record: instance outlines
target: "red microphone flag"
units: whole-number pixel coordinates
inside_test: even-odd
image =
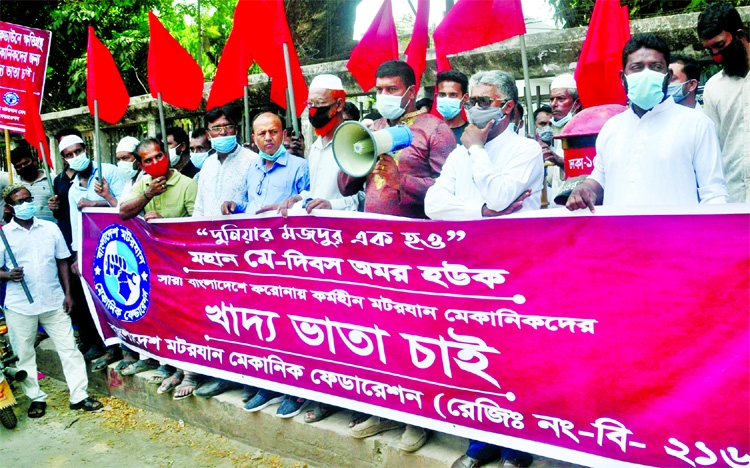
[[[195,60],[168,31],[153,13],[149,11],[149,20],[150,38],[147,63],[148,81],[152,97],[156,98],[160,92],[162,100],[176,107],[192,110],[196,110],[200,105],[203,99],[204,77],[201,69]]]
[[[376,69],[385,61],[399,59],[398,42],[395,24],[393,18],[391,0],[385,0],[367,31],[354,49],[346,66],[365,93],[374,87],[376,82]]]
[[[48,141],[42,122],[40,114],[40,106],[36,96],[33,91],[33,86],[31,81],[27,81],[26,91],[25,126],[24,138],[30,145],[39,151],[40,145],[44,148],[44,153],[48,167],[53,167]],[[41,162],[42,155],[40,151],[39,156]]]
[[[451,69],[447,56],[495,43],[526,33],[526,29],[520,0],[460,0],[453,7],[434,31],[433,36],[437,59],[437,72]]]
[[[627,104],[627,98],[620,77],[622,66],[621,53],[630,36],[630,26],[627,6],[621,6],[620,0],[597,0],[594,7],[592,17],[577,65],[575,76],[579,97],[583,106],[587,108],[607,104]]]
[[[430,0],[419,0],[412,37],[410,42],[406,49],[405,53],[407,56],[407,63],[414,69],[417,86],[420,85],[421,76],[426,67],[426,56],[429,43],[428,23],[429,17]]]
[[[124,115],[128,108],[130,97],[113,58],[106,46],[96,37],[93,27],[89,26],[88,31],[87,64],[87,101],[89,110],[92,116],[95,112],[94,101],[98,101],[99,118],[110,124],[116,124]]]

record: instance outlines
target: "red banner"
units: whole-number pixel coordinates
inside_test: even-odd
[[[619,215],[604,206],[590,213],[540,212],[537,217],[461,222],[440,222],[342,216],[230,217],[214,220],[121,221],[115,213],[87,211],[82,215],[82,269],[102,332],[108,344],[120,342],[179,367],[575,463],[593,466],[747,466],[750,461],[750,302],[750,204],[695,208],[684,214]]]
[[[40,113],[48,57],[51,37],[51,31],[35,29],[0,21],[0,128],[17,132],[24,133],[26,108],[25,98],[30,81],[40,104]]]

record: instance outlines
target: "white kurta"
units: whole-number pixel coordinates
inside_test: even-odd
[[[339,167],[334,158],[332,147],[332,141],[324,146],[320,137],[318,137],[310,149],[308,158],[310,177],[310,190],[301,193],[303,201],[308,198],[317,199],[323,199],[329,201],[333,210],[357,211],[358,203],[358,196],[356,195],[346,197],[342,196],[339,190],[337,180],[339,171]]]
[[[715,127],[709,118],[691,109],[675,104],[673,98],[669,97],[639,119],[631,107],[606,122],[597,139],[593,173],[589,177],[599,183],[604,189],[603,205],[677,205],[726,202],[727,192],[722,169],[720,149]]]
[[[750,72],[743,79],[726,76],[722,71],[715,75],[706,83],[703,95],[706,113],[715,123],[718,131],[723,160],[724,172],[729,193],[729,203],[750,203]]]
[[[541,146],[534,140],[522,137],[506,129],[503,133],[485,144],[484,149],[472,148],[471,152],[463,146],[459,146],[449,155],[435,184],[428,189],[425,199],[425,212],[432,219],[448,219],[455,220],[482,219],[482,209],[485,203],[490,210],[503,211],[526,190],[531,188],[532,194],[523,203],[522,211],[540,209],[544,169]]]
[[[251,165],[258,161],[261,157],[256,153],[239,145],[227,156],[223,163],[219,161],[218,156],[215,152],[207,158],[200,172],[201,176],[198,181],[198,190],[193,213],[193,217],[217,217],[222,215],[221,210],[222,204],[227,201],[233,201],[240,205],[247,205],[247,195],[246,178]]]

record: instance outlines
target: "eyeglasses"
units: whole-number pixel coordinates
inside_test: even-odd
[[[495,101],[503,101],[503,98],[492,98],[488,96],[482,96],[478,97],[470,97],[466,103],[465,106],[466,109],[469,109],[477,105],[481,108],[487,108]],[[502,105],[506,102],[505,100]]]
[[[10,203],[12,207],[13,206],[19,206],[24,203],[29,202],[33,202],[35,197],[31,196],[26,198],[16,200]]]
[[[268,173],[264,171],[263,175],[260,180],[256,189],[256,193],[257,195],[261,195],[262,193],[262,185],[265,178],[267,174]]]
[[[322,101],[305,101],[305,105],[309,108],[313,108],[328,107],[336,104],[336,101],[335,101],[331,103],[325,103]]]
[[[236,126],[233,124],[227,124],[229,125],[217,126],[209,127],[209,131],[216,134],[227,132],[230,132],[234,130]]]

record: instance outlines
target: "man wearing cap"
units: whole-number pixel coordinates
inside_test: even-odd
[[[36,208],[37,218],[42,219],[46,221],[55,222],[53,214],[48,205],[48,201],[53,195],[50,191],[50,184],[46,176],[45,171],[39,168],[38,161],[32,154],[29,146],[22,145],[15,148],[11,151],[11,163],[18,174],[20,179],[19,182],[26,186],[32,194]]]
[[[0,280],[7,281],[7,292],[3,306],[13,348],[19,359],[18,368],[27,372],[27,378],[21,382],[22,391],[31,401],[27,417],[38,418],[45,415],[47,395],[38,386],[36,358],[34,347],[38,325],[42,326],[53,341],[61,362],[70,393],[70,408],[76,410],[99,411],[103,404],[87,395],[88,381],[84,359],[76,345],[69,315],[73,304],[70,293],[68,264],[66,259],[71,255],[59,229],[54,223],[35,218],[36,205],[28,188],[22,184],[12,184],[2,191],[2,196],[6,203],[4,210],[12,215],[12,219],[3,229],[10,251],[0,244],[2,254],[4,270],[0,272]],[[22,286],[23,280],[26,284],[33,303],[27,296]],[[11,251],[14,256],[18,266],[14,266],[11,260]]]
[[[428,113],[416,109],[415,102],[418,91],[418,86],[412,67],[403,61],[392,60],[381,63],[376,72],[376,103],[378,110],[383,117],[374,122],[370,130],[374,132],[390,126],[407,125],[413,134],[411,146],[396,152],[395,156],[380,154],[372,172],[365,177],[352,177],[340,171],[338,179],[339,189],[344,196],[354,195],[365,188],[365,202],[364,211],[413,218],[427,218],[424,209],[424,198],[428,188],[434,184],[448,155],[456,146],[455,138],[450,128],[443,120]]]
[[[120,199],[120,201],[125,200],[136,182],[140,179],[143,174],[141,167],[135,156],[135,149],[139,142],[137,138],[126,136],[119,141],[116,150],[115,154],[117,161],[117,167],[122,177],[125,181]]]
[[[670,52],[667,42],[651,33],[632,36],[624,47],[622,80],[631,105],[627,110],[610,118],[604,125],[596,140],[596,154],[593,173],[573,190],[567,202],[567,209],[572,210],[588,208],[594,213],[594,205],[688,205],[726,203],[727,189],[723,175],[719,143],[713,123],[706,115],[676,104],[667,91],[671,72],[668,67]]]
[[[711,55],[714,61],[722,65],[722,70],[713,76],[706,82],[703,95],[705,112],[714,122],[718,131],[721,147],[724,171],[729,192],[729,203],[750,203],[750,45],[747,26],[743,23],[739,13],[733,5],[727,2],[717,2],[710,5],[699,15],[697,29],[698,34],[703,46]]]
[[[318,137],[310,148],[310,152],[308,161],[310,174],[310,189],[288,199],[280,206],[279,211],[284,213],[296,203],[300,203],[309,213],[314,209],[329,209],[351,211],[357,211],[358,199],[357,195],[343,197],[338,189],[337,180],[339,169],[334,157],[332,147],[333,135],[344,120],[344,109],[346,94],[341,81],[338,77],[333,75],[323,74],[315,77],[310,84],[307,103],[309,111],[309,119]]]
[[[554,78],[550,87],[550,98],[552,113],[551,123],[553,136],[559,135],[572,117],[582,109],[578,95],[576,82],[572,74],[563,74]],[[565,179],[564,164],[564,153],[560,139],[555,141],[552,147],[541,141],[539,142],[542,147],[544,160],[547,167],[545,182],[548,188],[548,194],[547,198],[550,202],[550,207],[559,207],[553,201],[560,191]]]
[[[540,146],[533,140],[520,136],[515,132],[510,118],[519,94],[514,80],[509,74],[494,70],[475,73],[471,78],[468,116],[471,122],[462,135],[462,144],[451,153],[434,185],[428,189],[425,200],[425,211],[431,219],[469,220],[500,216],[509,212],[540,209],[543,174],[543,165]]]

